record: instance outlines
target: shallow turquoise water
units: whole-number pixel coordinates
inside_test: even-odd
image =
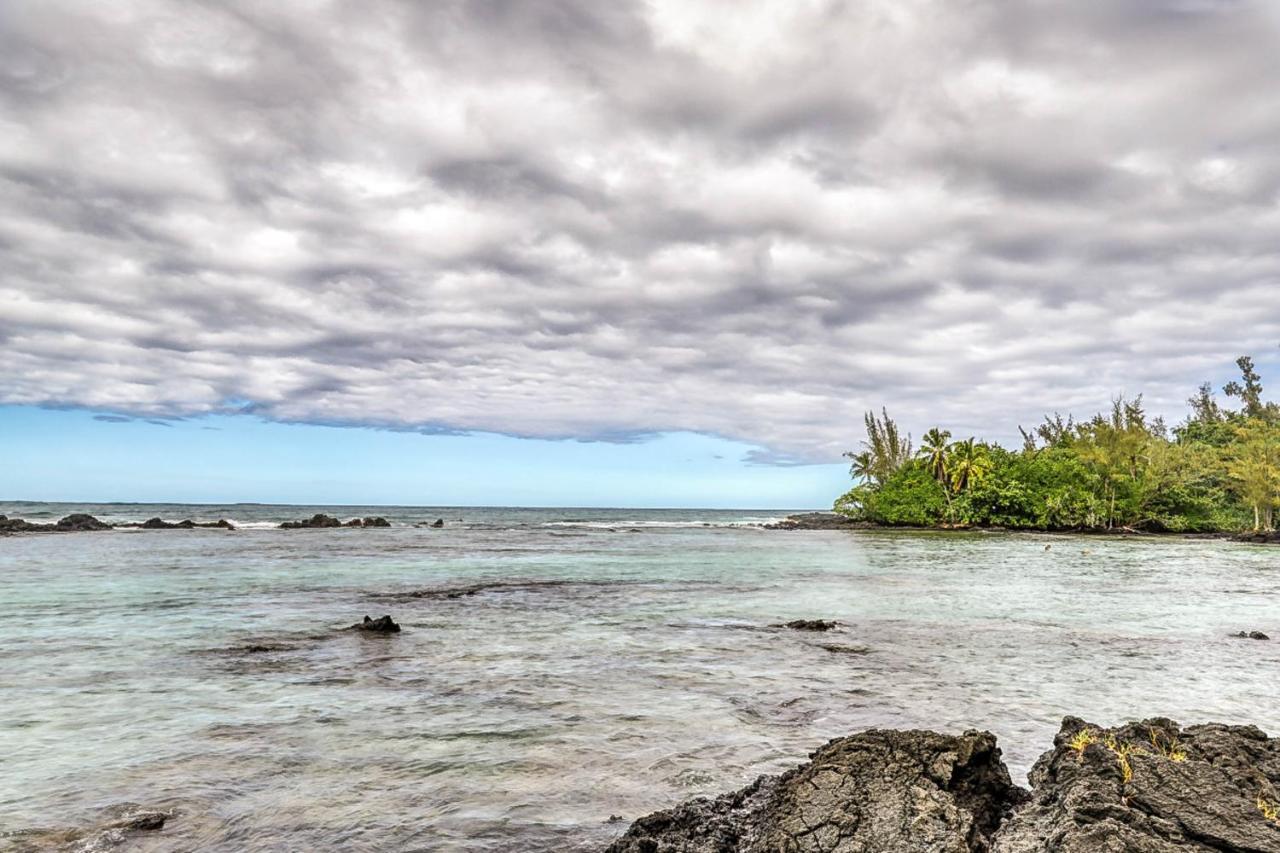
[[[137,850],[595,850],[626,825],[606,823],[610,815],[633,817],[695,794],[719,792],[797,763],[821,741],[873,725],[996,731],[1015,774],[1023,774],[1069,712],[1106,724],[1157,713],[1183,721],[1249,722],[1280,732],[1280,612],[1276,597],[1280,550],[1211,541],[911,533],[772,532],[753,527],[770,514],[692,511],[344,509],[340,516],[383,514],[400,524],[446,517],[446,529],[276,531],[267,526],[314,508],[86,507],[111,520],[225,518],[262,527],[225,531],[136,531],[0,537],[0,595],[9,618],[0,623],[0,829],[88,822],[98,808],[124,800],[179,809],[180,816]],[[363,637],[333,630],[386,611],[405,626],[394,638]],[[812,635],[769,627],[802,616],[846,622],[840,632]],[[63,516],[69,507],[0,505],[0,513],[30,518]],[[1240,641],[1226,635],[1242,629],[1266,630],[1276,642]]]

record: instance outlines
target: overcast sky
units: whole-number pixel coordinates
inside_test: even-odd
[[[272,421],[628,441],[676,430],[741,441],[755,462],[832,461],[859,440],[863,410],[886,404],[916,435],[932,424],[1003,439],[1050,409],[1091,413],[1116,394],[1145,391],[1152,409],[1176,415],[1198,382],[1224,380],[1241,352],[1273,363],[1280,329],[1280,4],[1258,0],[900,0],[748,2],[550,0],[229,2],[2,0],[0,33],[0,402],[157,418],[248,411]]]

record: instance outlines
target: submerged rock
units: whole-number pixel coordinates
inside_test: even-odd
[[[68,829],[40,829],[22,830],[0,833],[0,837],[6,844],[5,849],[20,853],[40,851],[75,851],[81,853],[109,850],[127,844],[140,834],[160,831],[173,816],[175,812],[145,808],[133,803],[123,803],[105,809],[95,823],[87,827]]]
[[[822,632],[828,631],[839,627],[840,623],[834,620],[810,619],[812,620],[800,619],[784,623],[779,627],[786,627],[794,630]]]
[[[1263,632],[1254,630],[1247,632],[1241,631],[1232,636],[1236,638],[1258,640],[1270,640],[1269,636]]]
[[[811,762],[778,777],[762,777],[743,790],[714,799],[699,798],[637,820],[607,853],[913,853],[1280,853],[1280,742],[1254,727],[1207,724],[1182,728],[1171,720],[1156,718],[1108,729],[1067,716],[1051,749],[1038,760],[1030,774],[1031,795],[1012,785],[992,734],[972,731],[957,738],[929,732],[872,731],[831,742],[811,756]]]
[[[365,615],[362,622],[351,626],[351,629],[374,633],[397,633],[401,631],[400,625],[395,622],[390,615],[384,615],[376,619],[372,619],[367,615]]]
[[[819,648],[832,653],[854,655],[865,655],[871,653],[871,648],[866,646],[861,646],[831,643],[818,644]]]
[[[958,853],[987,850],[988,841],[1008,811],[1026,795],[1011,782],[992,733],[970,731],[959,737],[924,731],[872,731],[829,742],[811,756],[810,762],[780,776],[762,776],[745,789],[713,799],[700,798],[636,820],[606,853],[870,853],[874,851]]]

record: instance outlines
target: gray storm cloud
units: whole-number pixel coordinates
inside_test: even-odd
[[[1280,338],[1280,16],[1273,3],[1200,0],[694,2],[298,0],[277,3],[6,0],[0,13],[0,402],[87,407],[113,415],[165,418],[241,409],[279,420],[622,441],[670,429],[709,432],[759,445],[759,460],[831,460],[856,441],[862,411],[885,403],[916,431],[934,423],[1000,436],[1049,409],[1096,410],[1115,393],[1145,390],[1154,409],[1172,409],[1240,352],[1269,352]]]

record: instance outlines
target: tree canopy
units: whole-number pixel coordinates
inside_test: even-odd
[[[860,452],[846,454],[853,462],[850,473],[858,482],[835,502],[837,512],[889,525],[980,526],[1055,530],[1123,527],[1151,531],[1205,532],[1273,529],[1275,509],[1280,502],[1280,407],[1263,399],[1263,383],[1249,356],[1236,360],[1242,377],[1225,385],[1223,393],[1241,405],[1235,410],[1219,403],[1207,382],[1189,399],[1190,413],[1170,431],[1162,420],[1148,417],[1141,397],[1113,399],[1110,409],[1081,422],[1056,412],[1031,430],[1018,426],[1024,444],[1016,451],[971,437],[952,441],[952,433],[938,426],[927,431],[916,454],[885,409],[865,416],[868,437]]]

